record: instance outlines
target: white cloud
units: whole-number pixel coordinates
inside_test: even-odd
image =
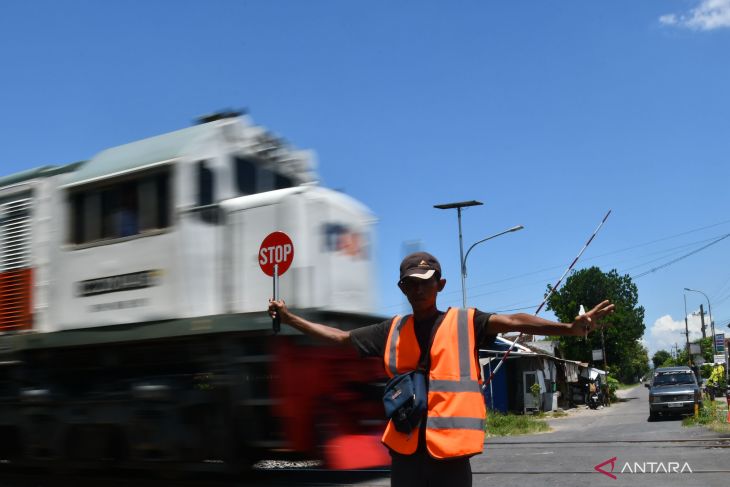
[[[660,24],[661,23],[667,25],[676,25],[678,21],[677,16],[674,14],[667,14],[659,17]]]
[[[662,350],[671,351],[676,343],[682,351],[686,343],[684,317],[677,320],[673,319],[670,315],[665,315],[656,320],[644,336],[649,353],[649,359],[657,350]],[[696,315],[690,314],[688,318],[689,340],[693,341],[701,337],[701,318]],[[709,318],[706,315],[705,319],[707,336],[710,336]]]
[[[701,0],[698,6],[685,13],[679,14],[667,14],[659,17],[659,22],[665,25],[682,27],[697,30],[707,31],[722,28],[730,28],[730,0]]]

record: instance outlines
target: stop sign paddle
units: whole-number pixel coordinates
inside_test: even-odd
[[[259,264],[263,272],[267,275],[273,277],[273,300],[279,300],[279,277],[287,271],[291,265],[294,255],[294,246],[289,236],[285,232],[275,231],[266,236],[262,242],[259,250],[258,257]],[[278,314],[273,320],[273,330],[276,335],[280,330],[280,317]]]
[[[275,267],[278,267],[278,276],[283,275],[288,269],[293,261],[294,253],[294,247],[290,237],[285,233],[280,231],[276,231],[271,233],[263,240],[259,250],[259,264],[263,272],[269,276],[274,276]]]

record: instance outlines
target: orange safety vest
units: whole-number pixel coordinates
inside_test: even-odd
[[[432,457],[439,459],[473,455],[483,452],[486,411],[481,389],[481,378],[475,344],[474,327],[474,309],[449,308],[434,337],[430,353],[431,364],[429,372],[428,403],[425,438],[427,450]],[[418,367],[420,351],[414,328],[412,315],[403,317],[397,316],[393,319],[386,344],[384,363],[387,374],[391,377],[414,370]],[[383,443],[391,449],[402,454],[412,454],[417,450],[419,434],[417,429],[408,434],[398,432],[390,420],[382,439]]]

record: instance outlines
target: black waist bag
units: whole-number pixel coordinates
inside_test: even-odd
[[[418,426],[427,408],[427,392],[425,371],[417,370],[408,373],[396,375],[387,382],[383,398],[386,416],[391,419],[396,430],[402,433],[409,433]]]

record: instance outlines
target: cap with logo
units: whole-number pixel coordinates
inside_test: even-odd
[[[401,263],[400,268],[400,281],[408,277],[413,277],[423,279],[428,279],[437,274],[439,277],[441,274],[441,268],[440,264],[436,258],[430,254],[425,252],[415,252],[405,257]]]

